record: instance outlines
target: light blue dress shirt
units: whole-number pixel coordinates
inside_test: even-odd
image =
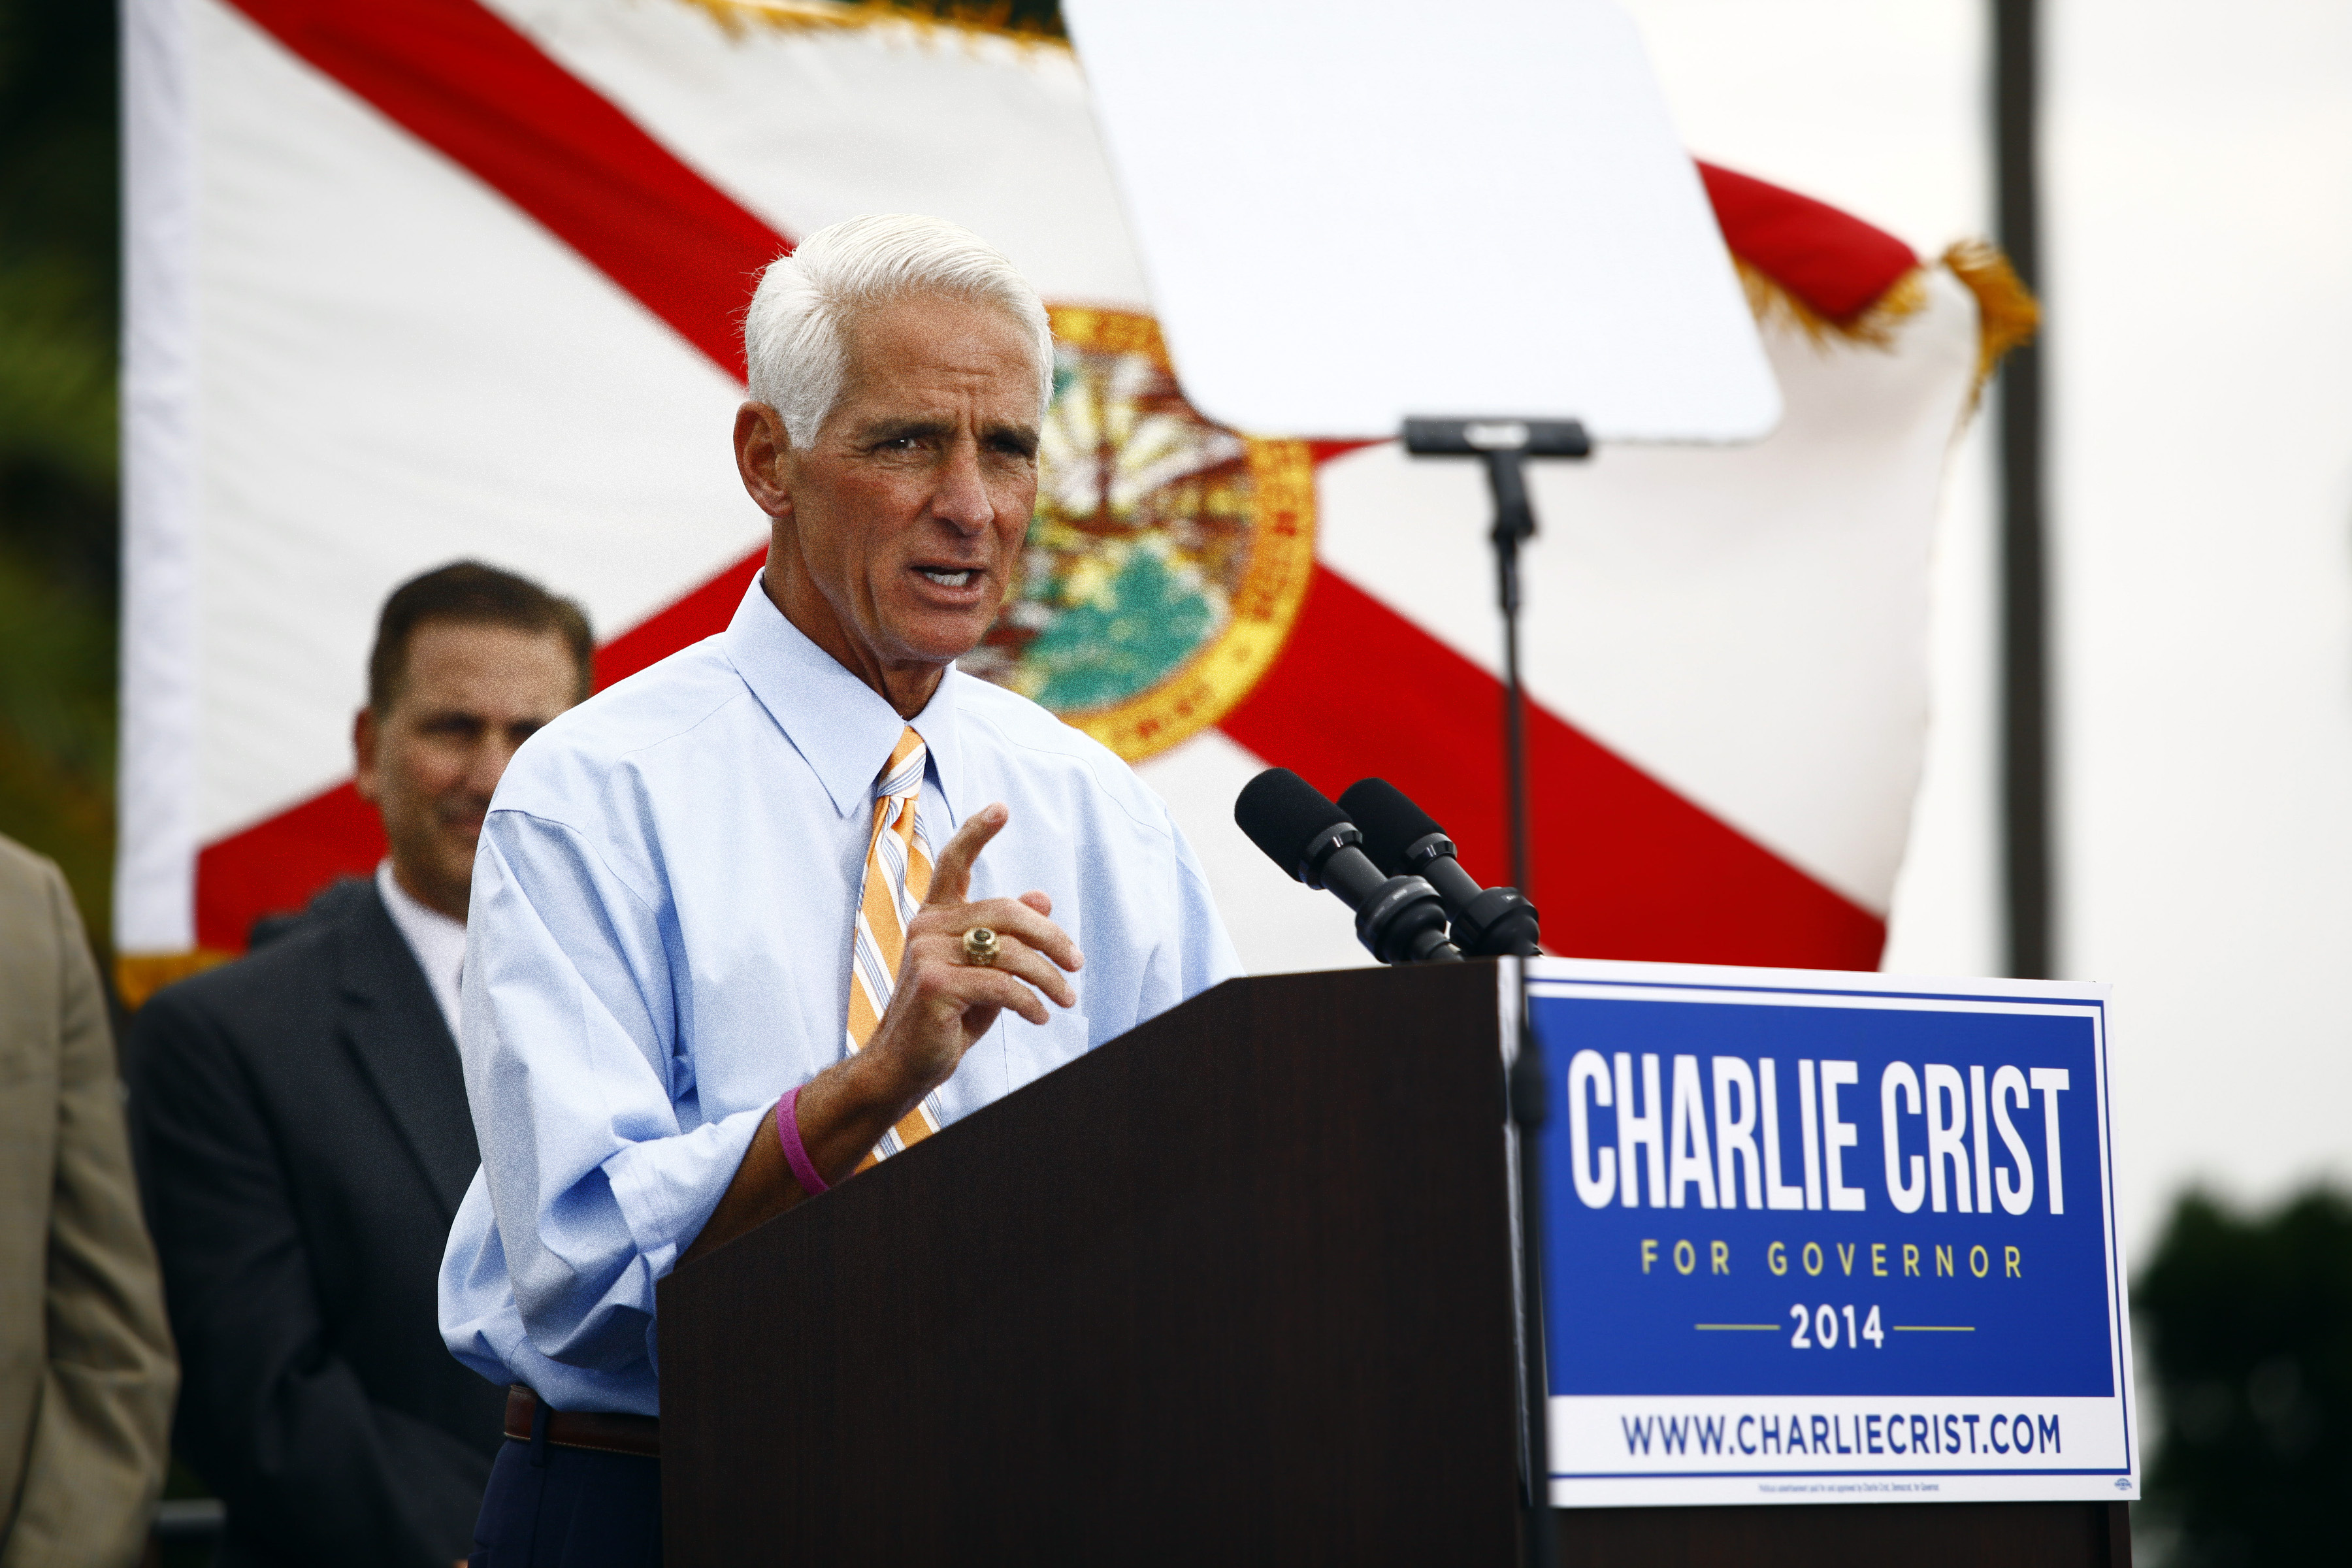
[[[497,1382],[528,1384],[558,1409],[658,1414],[654,1286],[696,1237],[730,1182],[763,1115],[778,1097],[845,1057],[851,942],[877,782],[903,725],[888,703],[789,624],[753,580],[729,628],[598,695],[536,733],[517,753],[496,794],[478,847],[462,989],[461,1055],[483,1160],[449,1236],[439,1287],[440,1326],[457,1359]],[[929,748],[919,819],[940,847],[971,811],[1003,800],[1011,820],[977,860],[973,900],[1042,889],[1086,957],[1075,1007],[1037,1026],[1004,1013],[936,1096],[950,1123],[1240,971],[1198,863],[1161,801],[1112,752],[1020,696],[951,669],[913,725]]]

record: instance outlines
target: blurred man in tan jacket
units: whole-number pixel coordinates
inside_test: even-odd
[[[110,1568],[138,1560],[167,1461],[167,1434],[178,1374],[163,1313],[156,1260],[142,1222],[125,1130],[122,1094],[100,987],[74,904],[54,865],[0,837],[0,1568]]]

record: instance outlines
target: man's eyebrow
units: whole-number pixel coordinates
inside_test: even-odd
[[[993,441],[1010,439],[1026,450],[1034,450],[1041,442],[1041,433],[1036,426],[1025,423],[998,423],[987,426],[983,432],[984,438]]]
[[[945,419],[919,417],[881,418],[858,429],[856,439],[862,445],[908,438],[931,438],[951,434],[953,422]]]

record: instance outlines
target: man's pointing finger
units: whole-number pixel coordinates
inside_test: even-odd
[[[1001,803],[994,803],[973,814],[957,831],[939,855],[925,901],[927,905],[950,905],[964,902],[969,891],[971,868],[982,848],[1009,822],[1009,809]]]

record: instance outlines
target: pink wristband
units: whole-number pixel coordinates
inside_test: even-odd
[[[828,1184],[820,1176],[806,1152],[797,1126],[796,1103],[800,1089],[796,1087],[785,1094],[777,1103],[775,1113],[778,1140],[794,1177],[806,1194],[812,1196],[828,1191]]]

